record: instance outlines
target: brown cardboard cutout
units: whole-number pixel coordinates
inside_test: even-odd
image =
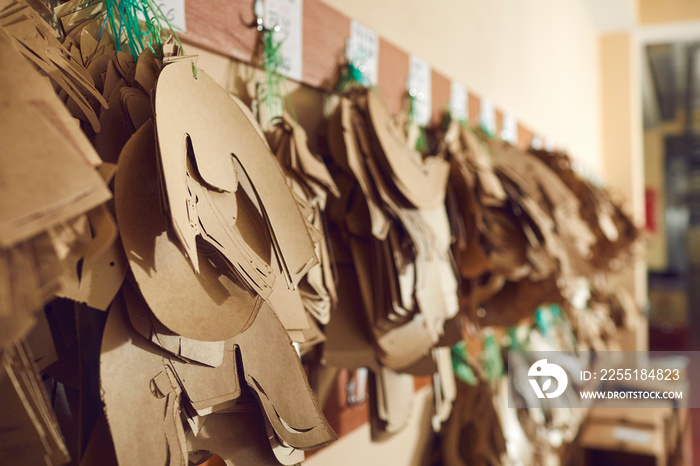
[[[256,195],[262,205],[276,252],[289,287],[293,287],[315,262],[313,247],[298,209],[286,184],[279,166],[269,152],[266,144],[241,108],[242,104],[231,97],[203,71],[199,71],[196,80],[193,75],[191,62],[180,62],[167,65],[160,74],[156,90],[156,117],[161,165],[169,209],[176,234],[195,269],[200,266],[196,251],[195,239],[201,225],[222,220],[203,218],[195,200],[188,194],[187,167],[187,145],[190,140],[193,152],[192,160],[201,179],[202,189],[233,194],[237,188],[237,178],[234,157],[238,160],[253,184]],[[263,294],[272,277],[265,282],[265,272],[240,264]],[[226,238],[215,238],[220,245]]]
[[[263,416],[258,409],[232,413],[212,414],[204,418],[204,424],[198,433],[188,432],[188,443],[190,451],[206,450],[217,454],[223,459],[227,466],[245,466],[249,465],[272,466],[280,465],[273,453],[268,441]]]
[[[0,246],[7,247],[38,234],[54,224],[70,219],[110,199],[110,193],[99,176],[86,162],[92,162],[99,159],[82,132],[69,115],[49,84],[20,56],[0,32],[0,59],[3,64],[0,74],[0,87],[4,89],[2,97],[3,110],[0,114],[0,125],[4,146],[0,154],[0,184],[3,188],[0,204]]]
[[[446,186],[449,170],[449,163],[438,157],[430,157],[423,160],[421,154],[410,147],[401,136],[401,131],[391,118],[387,108],[376,91],[368,91],[367,96],[367,103],[368,113],[377,138],[388,163],[388,167],[393,175],[392,177],[396,182],[396,186],[410,203],[417,208],[435,208],[444,202]]]
[[[200,275],[194,274],[184,254],[169,234],[166,220],[160,215],[160,199],[152,122],[143,125],[126,144],[120,158],[119,168],[115,181],[116,210],[123,243],[134,277],[144,298],[159,321],[174,332],[193,339],[209,341],[218,341],[230,338],[244,330],[254,320],[258,298],[249,291],[234,277],[214,254],[200,254]]]
[[[200,363],[213,367],[218,367],[223,363],[226,345],[225,341],[215,341],[211,342],[191,339],[172,333],[161,323],[155,318],[146,303],[136,290],[126,281],[123,286],[122,290],[130,321],[135,330],[144,337],[165,350],[171,353],[177,358]]]
[[[274,313],[264,302],[253,324],[244,332],[237,336],[234,340],[239,349],[245,380],[249,387],[255,394],[266,416],[278,437],[286,444],[298,449],[308,449],[317,448],[331,442],[337,438],[324,417],[309,386],[299,359],[284,329]]]
[[[28,346],[23,341],[9,345],[0,354],[0,395],[3,401],[3,409],[0,418],[0,464],[35,464],[58,465],[65,464],[70,459],[48,397]]]
[[[100,383],[105,410],[119,464],[140,465],[152,464],[163,465],[174,465],[185,464],[186,457],[180,462],[176,461],[182,448],[178,443],[179,436],[184,434],[179,415],[175,418],[171,417],[174,410],[179,411],[179,399],[176,395],[176,385],[167,375],[165,364],[168,360],[166,354],[137,334],[129,324],[121,299],[117,297],[109,312],[102,341],[100,364]]]

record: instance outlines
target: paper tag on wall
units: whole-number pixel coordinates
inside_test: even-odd
[[[553,140],[549,138],[545,138],[544,141],[544,149],[549,152],[554,152],[556,148],[556,144]]]
[[[360,70],[369,81],[371,86],[377,86],[378,80],[379,37],[375,31],[367,27],[355,20],[352,20],[351,25],[350,37],[346,54],[346,58],[356,66],[360,67]]]
[[[155,3],[176,33],[186,32],[185,7],[185,0],[156,0]],[[138,11],[138,16],[140,20],[146,20],[140,10]],[[166,23],[161,26],[167,27]]]
[[[543,141],[541,136],[536,134],[535,134],[532,139],[531,143],[531,147],[536,150],[541,150],[543,147]]]
[[[265,6],[264,23],[267,28],[280,27],[274,34],[275,42],[281,41],[281,61],[279,69],[280,74],[300,82],[302,78],[302,32],[303,0],[265,0]]]
[[[481,101],[480,122],[481,127],[491,134],[495,134],[496,128],[496,119],[495,108],[492,102],[488,99],[483,98]]]
[[[515,118],[512,114],[505,114],[503,118],[503,125],[501,133],[501,138],[506,141],[514,145],[517,144],[518,137],[517,122]]]
[[[468,96],[465,87],[455,81],[451,81],[451,89],[449,105],[449,110],[451,117],[459,121],[468,121]]]
[[[418,57],[411,55],[409,58],[409,69],[407,83],[407,87],[409,91],[414,90],[416,93],[414,100],[414,110],[415,122],[421,126],[425,126],[430,122],[432,114],[432,98],[431,69],[427,62]]]

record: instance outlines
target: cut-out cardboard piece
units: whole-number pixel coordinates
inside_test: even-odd
[[[69,298],[75,301],[82,302],[95,309],[106,310],[116,295],[126,275],[128,264],[118,236],[117,225],[107,207],[103,205],[89,212],[88,217],[94,237],[85,250],[62,261],[65,270],[61,289],[57,296]]]
[[[20,243],[9,249],[0,248],[0,349],[6,345],[26,335],[31,330],[35,323],[34,313],[40,309],[60,287],[59,279],[62,273],[58,259],[47,234],[40,234],[29,240]]]
[[[76,108],[76,117],[81,117],[90,122],[96,132],[99,132],[99,122],[92,103],[106,107],[106,103],[95,88],[91,77],[80,61],[75,59],[63,46],[56,36],[55,32],[25,1],[17,1],[11,7],[0,10],[0,25],[18,44],[17,49],[29,60],[45,73],[65,91],[70,98],[68,108]]]
[[[169,236],[167,220],[160,214],[160,197],[152,122],[148,122],[141,127],[126,144],[120,158],[119,168],[115,181],[115,203],[122,241],[133,275],[144,298],[158,320],[173,332],[195,340],[216,341],[226,340],[243,331],[254,320],[258,298],[253,294],[229,271],[227,266],[214,254],[200,253],[200,275],[194,274],[188,260],[176,242]],[[197,318],[192,318],[192,313],[196,310]]]
[[[30,350],[26,343],[20,341],[7,346],[0,354],[0,395],[3,401],[3,410],[0,419],[0,463],[5,464],[31,464],[62,465],[70,460],[68,452],[58,426],[49,398],[46,393]]]
[[[225,351],[225,341],[215,341],[211,342],[191,339],[175,334],[170,331],[154,317],[146,303],[135,288],[134,289],[128,281],[123,284],[122,290],[130,321],[135,330],[144,337],[165,350],[171,353],[177,358],[200,363],[213,367],[218,367],[223,363]]]
[[[267,438],[267,434],[262,413],[257,409],[253,408],[252,410],[232,413],[216,413],[205,417],[202,427],[198,433],[189,432],[187,436],[189,451],[194,452],[205,450],[217,454],[222,458],[227,466],[259,465],[264,466],[278,466],[279,463],[273,453]]]
[[[232,407],[241,393],[233,343],[230,339],[225,346],[223,362],[216,368],[204,366],[197,363],[186,363],[173,360],[173,366],[177,377],[193,408],[201,416],[217,412]]]
[[[108,200],[111,195],[99,176],[86,162],[99,161],[98,157],[83,134],[71,118],[47,81],[39,75],[13,48],[4,36],[0,33],[0,59],[5,64],[0,71],[0,83],[5,91],[2,98],[3,110],[0,114],[4,145],[0,158],[2,169],[3,201],[0,205],[0,246],[7,247],[31,237],[62,221],[66,221]],[[53,148],[50,152],[45,151],[47,147]]]
[[[307,227],[314,243],[316,255],[320,263],[311,268],[299,284],[299,290],[305,309],[322,324],[327,324],[330,318],[331,304],[337,300],[331,261],[324,233],[325,227],[321,211],[325,209],[328,192],[339,195],[338,189],[326,166],[311,153],[307,146],[307,137],[305,131],[285,113],[282,120],[268,133],[268,141],[273,152],[282,167],[293,194],[298,195],[297,202],[307,223]],[[271,302],[279,317],[281,314]]]
[[[377,441],[384,440],[403,429],[409,421],[413,407],[414,393],[414,381],[411,375],[398,373],[383,367],[379,372],[374,373],[370,381],[370,389],[372,394],[370,408],[372,414],[370,427],[373,440]]]
[[[279,463],[286,466],[294,466],[302,463],[305,457],[304,451],[296,449],[288,445],[277,436],[268,418],[265,417],[264,420],[268,439],[273,453]]]
[[[234,155],[252,183],[263,209],[277,257],[282,266],[288,287],[293,288],[316,261],[313,249],[304,221],[284,180],[282,172],[258,131],[241,108],[243,104],[230,96],[211,78],[201,70],[196,79],[193,75],[191,62],[176,62],[164,67],[157,84],[155,106],[161,166],[169,211],[175,231],[196,271],[200,266],[196,251],[196,239],[200,229],[210,220],[194,217],[202,214],[188,192],[187,179],[188,140],[192,148],[191,160],[203,182],[202,189],[233,194],[238,187]],[[246,272],[258,287],[265,290],[265,274],[246,267]],[[217,239],[220,245],[225,238]]]
[[[482,309],[486,312],[481,317],[477,316],[473,317],[481,326],[508,326],[517,325],[525,318],[533,316],[538,306],[546,303],[563,304],[564,302],[555,277],[539,281],[533,281],[527,278],[517,282],[507,282],[501,290],[489,299],[481,302]]]
[[[79,466],[118,466],[118,464],[108,424],[103,410],[99,410],[97,419],[93,428],[87,445],[80,459]]]
[[[106,415],[119,464],[143,465],[150,464],[185,464],[186,456],[181,463],[176,460],[183,446],[178,439],[184,438],[184,430],[179,414],[178,384],[168,374],[166,353],[156,347],[135,332],[129,323],[121,298],[117,298],[110,309],[102,341],[100,364],[100,383]],[[175,411],[178,415],[173,417]]]
[[[322,413],[309,386],[302,366],[296,352],[279,320],[267,304],[263,303],[253,324],[244,332],[233,339],[239,350],[239,356],[242,363],[245,381],[257,398],[266,416],[278,437],[286,444],[297,449],[308,449],[317,448],[331,442],[337,438]]]
[[[367,111],[375,134],[386,160],[392,178],[396,182],[396,186],[410,203],[417,208],[435,208],[444,202],[445,191],[449,170],[449,163],[440,157],[430,157],[423,159],[420,153],[411,148],[401,136],[401,129],[395,124],[377,91],[367,91]]]
[[[285,114],[284,119],[287,125],[291,126],[293,133],[294,146],[298,159],[299,167],[307,176],[320,183],[332,194],[336,197],[340,196],[339,190],[324,163],[311,153],[308,147],[308,137],[306,133],[300,125],[292,120],[289,114]]]
[[[506,445],[500,420],[494,406],[491,390],[486,382],[481,382],[476,386],[470,386],[462,382],[458,382],[457,394],[453,408],[453,413],[444,429],[443,440],[441,444],[443,456],[446,464],[457,465],[488,464],[503,464],[506,453]]]
[[[450,348],[434,348],[432,353],[437,369],[437,373],[433,375],[433,385],[434,411],[432,420],[433,430],[438,433],[442,424],[448,420],[452,410],[452,406],[456,396],[456,384],[454,370],[452,366],[451,353]]]
[[[329,121],[329,142],[334,160],[341,167],[354,175],[363,193],[369,213],[372,234],[381,240],[386,237],[390,224],[388,219],[379,205],[379,198],[369,181],[361,164],[357,143],[354,133],[352,120],[353,106],[352,101],[348,98],[342,98],[335,115]]]
[[[365,323],[360,314],[363,305],[361,293],[358,286],[353,264],[337,263],[338,280],[338,303],[333,312],[333,317],[325,328],[327,340],[323,347],[326,363],[331,366],[353,369],[368,367],[375,369],[379,367],[370,335]],[[346,247],[342,243],[341,247]]]
[[[575,195],[579,202],[578,209],[580,216],[593,234],[595,241],[590,247],[590,254],[586,258],[595,268],[608,270],[617,256],[623,257],[637,237],[638,231],[629,220],[627,216],[615,207],[609,195],[604,189],[594,186],[588,181],[579,176],[572,168],[572,160],[565,154],[531,150],[529,153],[543,162],[556,174],[567,188]],[[575,223],[571,225],[563,225],[563,228],[577,231]],[[621,228],[616,225],[618,221]]]

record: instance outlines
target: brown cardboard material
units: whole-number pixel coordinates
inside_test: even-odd
[[[204,450],[215,453],[223,459],[227,466],[260,465],[278,466],[279,464],[270,447],[263,417],[259,410],[254,409],[232,413],[211,414],[205,417],[201,430],[197,433],[189,432],[187,436],[190,451],[194,452]]]
[[[367,93],[367,104],[368,112],[378,139],[397,184],[398,188],[408,201],[417,208],[435,208],[444,202],[445,189],[449,171],[449,163],[438,157],[429,157],[423,160],[420,154],[409,146],[401,136],[401,131],[393,122],[386,107],[377,92],[371,91]]]
[[[280,168],[269,154],[266,144],[241,108],[242,104],[230,96],[204,72],[200,72],[195,80],[190,63],[182,62],[169,64],[161,73],[157,84],[155,104],[161,166],[170,214],[178,238],[196,271],[200,266],[196,253],[195,237],[200,233],[198,223],[193,216],[198,213],[202,227],[218,221],[205,217],[187,193],[187,140],[192,146],[194,163],[203,183],[203,192],[215,190],[232,193],[236,191],[238,178],[234,158],[238,161],[253,184],[255,195],[262,205],[276,254],[281,264],[288,287],[293,288],[315,262],[313,248],[302,218],[284,181]],[[252,283],[263,296],[270,294],[266,291],[274,277],[265,280],[259,269],[231,260],[232,265],[242,268],[246,275],[254,279]],[[221,244],[227,239],[220,237],[216,240]]]
[[[45,391],[31,352],[25,342],[18,342],[7,346],[1,353],[0,380],[0,391],[3,401],[3,414],[0,418],[0,461],[4,464],[35,464],[60,465],[69,461],[69,455],[58,427],[48,396]]]
[[[122,288],[124,300],[131,324],[137,332],[155,344],[172,354],[177,358],[200,363],[213,367],[218,367],[223,363],[226,345],[224,341],[209,342],[189,339],[171,332],[153,316],[146,303],[136,290],[126,281]]]
[[[179,410],[175,382],[170,380],[164,363],[167,359],[166,353],[160,350],[135,332],[130,326],[121,299],[116,299],[108,315],[103,337],[100,364],[100,383],[106,415],[119,464],[185,464],[176,461],[182,446],[177,444],[181,434],[185,436],[179,416],[171,418],[175,410]]]
[[[371,431],[373,440],[382,440],[400,431],[409,421],[412,409],[414,394],[414,381],[411,375],[397,373],[387,368],[382,368],[379,372],[374,374],[374,396],[370,398],[376,405],[371,410],[372,414]]]
[[[275,314],[267,304],[263,303],[254,322],[249,328],[234,339],[239,349],[245,380],[248,386],[256,396],[276,435],[286,444],[298,449],[308,449],[317,448],[331,442],[337,438],[325,419],[317,403],[309,386],[299,359],[285,331]]]
[[[88,218],[93,237],[91,242],[79,254],[75,254],[63,261],[64,273],[61,290],[57,295],[88,304],[92,308],[103,310],[107,309],[117,293],[126,275],[128,266],[124,252],[118,239],[118,232],[116,222],[105,205],[88,212]]]
[[[476,386],[472,387],[462,382],[457,382],[457,394],[453,408],[453,413],[444,428],[443,438],[441,443],[444,463],[451,466],[463,466],[475,464],[502,464],[502,458],[506,452],[506,444],[499,418],[495,410],[489,386],[486,382],[481,382]]]
[[[92,102],[106,107],[107,103],[102,98],[95,88],[91,77],[80,61],[74,59],[57,39],[50,26],[40,17],[38,13],[25,2],[18,0],[6,6],[0,13],[0,26],[21,45],[17,48],[24,56],[45,73],[67,93],[70,98],[69,107],[75,108],[75,115],[90,122],[96,132],[99,132],[99,123]]]
[[[340,193],[333,179],[324,164],[311,153],[307,145],[307,134],[289,115],[285,114],[282,119],[268,134],[270,146],[282,168],[293,193],[298,196],[297,203],[307,223],[307,227],[315,245],[315,250],[319,263],[310,269],[299,285],[299,291],[304,307],[319,323],[326,324],[330,321],[331,306],[337,299],[331,260],[325,233],[326,227],[321,213],[325,209],[328,192],[338,197]],[[274,310],[275,305],[271,302]]]
[[[457,389],[454,371],[452,366],[451,353],[450,348],[443,348],[433,348],[432,355],[437,367],[437,374],[433,375],[434,412],[432,420],[433,430],[438,433],[441,425],[448,420],[452,411],[452,407],[457,395]]]
[[[178,246],[169,236],[166,220],[159,214],[160,198],[157,179],[157,167],[152,123],[146,123],[138,130],[125,146],[120,158],[119,170],[115,180],[115,192],[117,217],[125,250],[135,279],[146,301],[158,320],[175,333],[198,340],[221,341],[233,337],[249,326],[255,316],[258,298],[252,294],[227,271],[225,265],[216,263],[213,255],[202,255],[205,259],[200,262],[200,275],[193,274],[187,259]],[[197,319],[191,319],[190,311],[197,308]]]
[[[86,162],[94,162],[100,160],[85,137],[68,114],[47,82],[36,73],[13,48],[5,37],[0,34],[0,57],[5,65],[0,73],[0,83],[6,91],[2,100],[5,109],[0,116],[6,143],[2,154],[3,194],[4,203],[0,208],[0,246],[8,247],[46,230],[51,225],[70,219],[110,199],[110,194],[99,176]],[[26,190],[26,186],[40,186],[42,189]],[[52,147],[51,153],[45,152],[45,147]]]
[[[31,330],[35,323],[34,313],[45,303],[60,286],[59,279],[62,272],[58,259],[47,234],[41,234],[10,249],[0,248],[0,348],[26,335]]]

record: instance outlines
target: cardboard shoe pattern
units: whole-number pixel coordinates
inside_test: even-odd
[[[215,268],[218,252],[210,248],[207,254],[200,253],[200,274],[195,274],[186,256],[170,234],[167,223],[160,213],[160,192],[153,123],[147,122],[128,141],[119,157],[119,169],[115,182],[116,208],[124,245],[134,278],[143,297],[126,283],[123,289],[129,316],[139,335],[149,339],[152,345],[168,352],[172,373],[197,418],[235,407],[241,394],[240,386],[230,382],[238,381],[237,367],[243,367],[239,379],[245,382],[260,404],[279,444],[300,449],[319,447],[335,438],[314,400],[295,351],[284,327],[269,305],[241,284],[226,263],[219,261],[219,268]],[[240,196],[238,200],[242,237],[253,245],[253,251],[266,251],[263,234],[249,235],[250,227],[246,225],[257,219],[247,211],[258,212],[246,197]],[[173,331],[172,317],[155,312],[156,307],[180,314],[191,329],[188,333],[200,337],[192,339]],[[117,454],[124,443],[115,439]],[[190,319],[189,312],[196,310],[198,319]],[[223,359],[216,359],[217,351],[223,354]],[[170,293],[161,293],[166,285]],[[163,327],[161,319],[171,324]]]
[[[30,23],[20,14],[10,29],[0,25],[0,57],[4,64],[0,74],[0,82],[3,89],[0,115],[4,146],[0,156],[3,202],[0,211],[0,264],[4,272],[0,281],[0,348],[26,335],[36,322],[34,314],[60,287],[62,271],[60,262],[78,242],[72,226],[85,220],[83,214],[111,199],[111,194],[95,169],[100,159],[47,80],[22,56],[17,36],[34,27],[49,27],[39,17]],[[25,11],[21,3],[13,11]],[[4,8],[0,15],[9,11]]]
[[[400,130],[390,118],[385,106],[374,91],[363,91],[342,99],[338,110],[331,120],[329,128],[330,145],[334,163],[349,181],[343,185],[347,190],[331,210],[339,215],[333,219],[341,226],[345,242],[349,244],[364,304],[365,326],[370,331],[379,363],[400,372],[426,356],[442,336],[444,323],[458,313],[457,284],[450,251],[450,232],[444,201],[449,165],[440,155],[425,158],[418,152],[409,148]]]
[[[327,227],[323,212],[324,212],[329,194],[337,198],[340,194],[339,190],[324,163],[308,149],[306,132],[286,113],[281,120],[268,133],[268,140],[272,150],[283,169],[288,183],[307,222],[307,227],[312,235],[319,264],[310,269],[299,285],[299,289],[305,309],[321,324],[329,324],[331,308],[337,302],[336,279],[334,275],[332,260],[327,239]]]
[[[411,415],[415,389],[413,375],[432,375],[434,431],[442,427],[445,464],[506,464],[504,436],[515,421],[519,438],[535,446],[535,456],[549,455],[554,447],[540,432],[574,438],[578,425],[561,415],[530,412],[508,417],[494,411],[492,390],[485,382],[470,388],[455,383],[449,348],[468,330],[478,336],[481,327],[518,325],[534,348],[615,350],[618,330],[634,326],[640,311],[600,277],[631,256],[638,231],[617,200],[576,175],[566,155],[519,150],[454,124],[438,134],[436,155],[419,154],[374,90],[344,95],[327,128],[331,159],[312,154],[303,128],[286,114],[265,135],[249,109],[185,57],[172,37],[135,58],[115,42],[105,22],[105,3],[69,0],[51,10],[38,0],[0,0],[0,128],[4,145],[0,157],[0,386],[3,398],[0,438],[0,464],[197,464],[216,453],[228,464],[300,464],[306,450],[322,447],[336,438],[314,397],[298,354],[317,364],[312,347],[324,341],[324,360],[328,365],[370,369],[371,438],[381,441],[403,430]],[[559,318],[550,329],[534,329],[532,314],[544,303],[561,303]],[[579,298],[581,282],[590,288],[584,303]],[[58,33],[42,19],[52,15]]]

